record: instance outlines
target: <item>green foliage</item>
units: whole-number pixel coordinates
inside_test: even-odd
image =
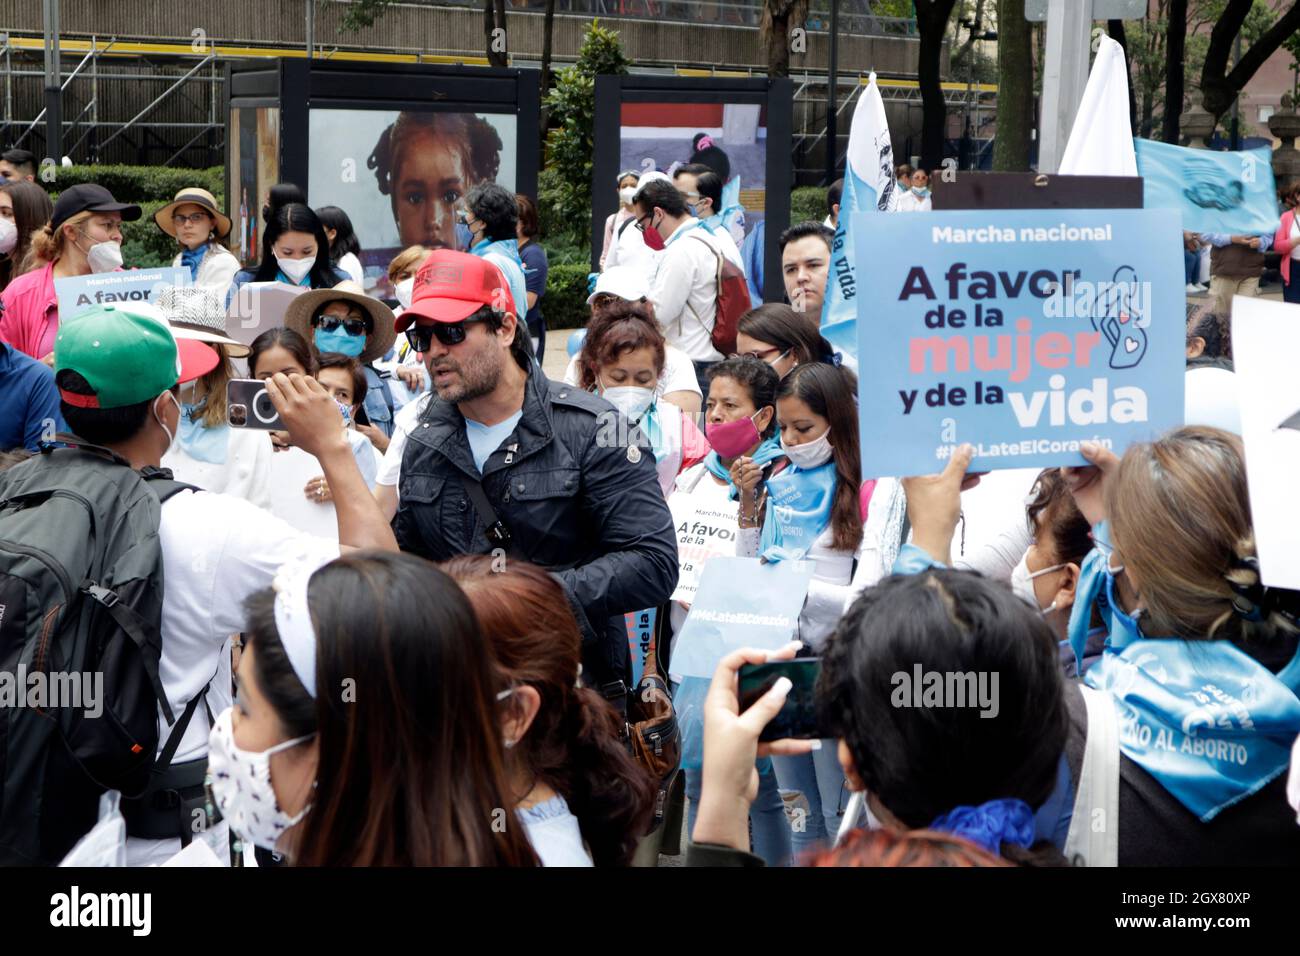
[[[577,60],[573,66],[557,72],[553,86],[547,93],[545,106],[552,121],[558,124],[548,131],[545,168],[539,180],[539,206],[543,211],[544,234],[549,238],[567,237],[576,246],[590,229],[594,112],[594,77],[601,74],[621,75],[627,73],[631,61],[623,54],[618,33],[600,27],[594,20],[588,28]]]
[[[791,194],[790,207],[790,222],[793,224],[807,220],[822,222],[829,213],[826,201],[827,191],[825,187],[816,186],[814,187],[799,187],[794,189]]]
[[[197,186],[211,192],[220,203],[224,203],[225,183],[225,167],[213,167],[206,169],[178,168],[159,166],[105,165],[75,165],[71,167],[54,167],[54,182],[45,184],[56,192],[77,184],[95,183],[106,187],[118,201],[138,203],[172,199],[181,188]]]
[[[355,31],[372,26],[396,0],[353,0],[347,6],[341,25],[341,30]]]
[[[142,268],[169,265],[180,250],[178,241],[162,231],[153,220],[155,212],[170,201],[170,198],[141,203],[142,215],[138,221],[122,223],[123,243],[123,258],[126,266]]]
[[[587,262],[557,264],[552,260],[549,266],[546,295],[543,301],[542,308],[548,329],[565,329],[583,327],[590,313],[587,303],[589,266]]]

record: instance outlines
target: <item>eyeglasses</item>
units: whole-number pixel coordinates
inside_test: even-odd
[[[365,334],[369,329],[369,321],[362,319],[344,318],[328,315],[317,315],[312,322],[312,327],[327,332],[337,331],[341,325],[346,333],[353,336]]]
[[[775,355],[775,360],[779,360],[789,353],[791,349],[782,350],[778,348],[770,348],[770,349],[759,351],[752,351],[741,353],[731,353],[728,357],[733,359],[746,357],[755,358],[766,363],[771,364],[771,356]]]
[[[652,212],[643,216],[639,217],[635,220],[635,225],[638,230],[642,232],[645,230],[644,219],[653,218],[653,212]]]
[[[472,317],[460,322],[452,323],[434,322],[414,325],[406,330],[407,341],[416,352],[423,353],[428,351],[434,337],[445,347],[451,347],[464,342],[467,336],[467,324],[483,320]]]
[[[181,226],[188,224],[200,224],[205,220],[211,218],[205,213],[197,213],[188,215],[178,214],[173,214],[172,218],[174,225]]]

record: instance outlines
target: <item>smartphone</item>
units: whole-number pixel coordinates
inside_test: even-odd
[[[267,430],[287,430],[272,403],[263,381],[252,379],[231,379],[227,386],[228,417],[230,426],[237,428],[249,428]]]
[[[739,704],[741,712],[746,710],[775,684],[778,678],[784,676],[791,680],[792,687],[780,711],[764,728],[759,737],[761,742],[787,738],[800,739],[821,739],[827,736],[819,724],[815,703],[814,692],[820,669],[820,658],[810,657],[784,661],[776,661],[755,665],[743,665],[739,672]]]

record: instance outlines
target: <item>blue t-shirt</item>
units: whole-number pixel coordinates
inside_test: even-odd
[[[467,438],[476,466],[481,474],[486,460],[495,452],[512,432],[522,416],[522,409],[500,423],[492,426],[485,425],[467,418],[466,423]]]
[[[544,249],[537,245],[535,241],[531,241],[520,248],[520,256],[524,265],[526,291],[537,295],[537,302],[526,312],[526,323],[530,333],[536,337],[542,327],[543,319],[540,307],[545,293],[548,271],[548,259]]]
[[[52,425],[51,431],[68,431],[61,416],[59,397],[52,370],[44,364],[0,342],[0,451],[22,448],[37,452],[48,422]]]

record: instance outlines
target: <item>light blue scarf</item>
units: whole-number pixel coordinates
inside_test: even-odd
[[[197,281],[198,274],[200,266],[209,246],[206,243],[192,250],[187,248],[182,249],[181,256],[182,266],[188,268],[190,272],[192,280]]]
[[[838,479],[834,461],[832,460],[806,471],[793,464],[766,481],[768,498],[760,543],[760,555],[768,561],[801,560],[807,555],[813,544],[829,524]]]
[[[755,464],[761,467],[778,458],[784,457],[784,453],[781,449],[779,439],[775,436],[765,440],[760,444],[751,457]],[[737,490],[731,479],[729,470],[723,466],[719,457],[716,452],[710,451],[704,460],[705,466],[711,474],[728,484],[730,497],[734,500],[737,496]]]
[[[1114,575],[1108,570],[1107,529],[1099,524],[1093,534],[1103,545],[1085,558],[1069,629],[1070,645],[1081,663],[1092,609],[1095,603],[1108,633],[1102,655],[1083,678],[1090,686],[1107,691],[1115,701],[1119,716],[1121,752],[1147,771],[1203,823],[1262,788],[1288,768],[1292,743],[1300,732],[1300,653],[1276,675],[1226,640],[1186,640],[1140,634],[1136,617],[1125,613],[1115,600]]]

